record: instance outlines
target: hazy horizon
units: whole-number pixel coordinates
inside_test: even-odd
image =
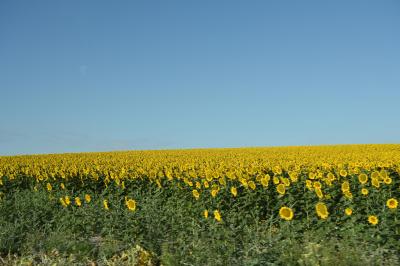
[[[268,146],[254,146],[220,147],[197,147],[175,148],[170,148],[148,149],[140,149],[122,150],[86,151],[67,152],[51,153],[22,154],[0,155],[0,157],[26,156],[54,155],[72,154],[103,153],[113,153],[136,152],[161,151],[159,152],[166,151],[177,151],[177,150],[181,151],[202,150],[213,150],[236,149],[263,149],[276,148],[299,147],[328,147],[337,146],[335,147],[342,146],[357,146],[374,145],[372,146],[381,145],[391,145],[396,146],[400,145],[400,143],[357,143],[353,144],[349,143],[348,144],[344,143],[345,144],[325,144],[303,145],[293,145],[287,146],[283,145],[275,146],[274,145]]]

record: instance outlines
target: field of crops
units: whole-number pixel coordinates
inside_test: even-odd
[[[0,254],[4,261],[13,261],[24,258],[39,263],[56,258],[60,264],[93,263],[103,264],[224,265],[297,264],[301,265],[398,264],[400,251],[400,220],[398,208],[400,197],[400,145],[345,145],[335,146],[177,150],[163,151],[141,151],[0,157]]]

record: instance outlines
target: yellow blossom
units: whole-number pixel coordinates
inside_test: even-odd
[[[91,196],[89,194],[85,194],[85,200],[88,204],[91,200]]]
[[[388,208],[392,209],[396,209],[398,205],[398,201],[394,198],[391,198],[387,200],[386,204]]]
[[[327,207],[323,202],[318,202],[320,203],[317,203],[315,207],[316,209],[317,215],[322,219],[326,219],[328,217],[329,213]]]
[[[349,216],[352,215],[353,211],[351,208],[346,208],[345,210],[345,214]]]
[[[362,184],[366,184],[368,181],[368,176],[365,174],[363,173],[359,175],[358,178],[359,182]]]
[[[192,191],[193,197],[195,197],[196,200],[198,200],[200,196],[200,192],[199,194],[198,189],[197,191],[196,189]]]
[[[374,225],[378,224],[379,220],[377,216],[373,215],[370,215],[368,218],[368,222],[373,225]]]
[[[234,187],[231,187],[230,191],[233,196],[236,197],[237,195],[237,191],[236,187],[232,186]]]
[[[125,198],[125,203],[127,207],[130,211],[135,211],[136,209],[136,201],[133,199],[131,199]]]
[[[219,222],[222,220],[221,215],[218,210],[214,210],[214,212],[213,212],[215,220],[217,220]]]
[[[79,208],[80,207],[82,203],[81,202],[80,198],[79,197],[75,197],[75,206],[76,204]]]
[[[288,207],[284,206],[280,208],[279,213],[280,217],[285,220],[289,221],[293,219],[294,214],[292,209]]]
[[[105,210],[109,210],[108,202],[105,198],[103,201],[103,205]]]
[[[67,206],[70,205],[70,197],[69,196],[65,196],[64,198],[64,202],[65,202]]]
[[[254,181],[249,181],[248,184],[251,189],[254,190],[256,189],[256,183],[255,185]]]
[[[67,207],[68,206],[65,202],[64,198],[62,197],[59,199],[63,207]]]
[[[279,184],[276,188],[277,192],[282,195],[284,195],[286,190],[285,185],[283,184]]]
[[[365,196],[369,194],[369,190],[366,188],[362,188],[361,190],[361,194]]]

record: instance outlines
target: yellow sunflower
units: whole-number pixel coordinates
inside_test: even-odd
[[[109,210],[108,202],[105,198],[105,200],[103,200],[103,205],[105,210]]]
[[[327,207],[323,202],[318,202],[320,203],[317,203],[315,207],[316,209],[317,215],[322,219],[326,219],[329,215],[329,213]]]
[[[89,194],[85,194],[85,200],[88,204],[91,200],[91,196]]]
[[[237,191],[236,187],[232,186],[234,187],[231,187],[230,191],[233,196],[236,197],[237,195]]]
[[[379,180],[376,178],[372,178],[371,181],[371,183],[374,187],[379,188],[380,186]]]
[[[315,181],[313,184],[313,187],[317,189],[321,189],[322,187],[321,183],[319,181]]]
[[[347,172],[346,170],[342,169],[343,170],[340,170],[339,174],[341,175],[339,176],[346,177],[348,173]]]
[[[279,184],[276,188],[276,189],[279,194],[284,195],[285,193],[285,189],[286,191],[285,186],[284,184]]]
[[[386,204],[388,208],[392,209],[396,209],[398,205],[398,201],[394,198],[391,198],[387,200]]]
[[[213,212],[215,220],[217,220],[219,222],[222,220],[221,215],[218,210],[214,210],[214,212]]]
[[[363,173],[359,175],[358,178],[359,182],[362,184],[366,184],[368,181],[368,176],[365,174]]]
[[[306,180],[306,185],[307,189],[312,190],[313,188],[312,181],[310,180]]]
[[[373,173],[372,171],[371,178],[372,179],[378,179],[380,176],[379,172],[375,171]]]
[[[261,178],[260,183],[261,181],[261,185],[264,187],[267,187],[269,184],[269,179],[268,179],[264,177],[265,178]]]
[[[383,179],[384,183],[388,185],[392,183],[392,178],[388,177],[387,177]]]
[[[318,198],[322,199],[323,198],[323,194],[321,189],[319,188],[317,188],[316,187],[315,192],[318,197]]]
[[[70,197],[69,196],[65,196],[64,199],[65,204],[68,206],[70,203]]]
[[[373,225],[379,224],[378,223],[379,221],[377,216],[373,215],[370,215],[368,218],[368,222]]]
[[[195,197],[196,200],[198,200],[200,196],[200,192],[199,194],[198,190],[194,189],[192,192],[194,198]]]
[[[197,181],[196,183],[196,187],[197,189],[201,189],[201,183]]]
[[[279,211],[279,214],[282,219],[289,221],[293,219],[294,213],[292,209],[288,207],[284,206],[285,207],[281,207]]]
[[[64,198],[62,197],[60,198],[59,199],[63,207],[67,207],[68,206],[65,202]]]
[[[127,207],[130,211],[135,211],[136,209],[136,201],[133,199],[125,199],[125,203]]]
[[[248,184],[251,189],[254,190],[256,189],[256,185],[255,182],[251,181],[249,181]]]
[[[349,192],[350,190],[350,186],[348,181],[344,181],[341,186],[341,189],[343,193]]]
[[[74,201],[75,199],[75,203],[79,208],[82,204],[81,201],[79,197],[75,197]]]

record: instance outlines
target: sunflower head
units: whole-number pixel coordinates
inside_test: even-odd
[[[352,215],[353,212],[351,208],[346,208],[345,210],[345,214],[348,216]]]
[[[319,181],[315,181],[314,183],[313,181],[313,187],[317,189],[321,189],[322,187],[321,183]]]
[[[248,184],[251,189],[254,190],[256,189],[256,185],[254,181],[249,181]]]
[[[376,178],[372,178],[371,181],[371,183],[374,187],[379,188],[380,187],[380,183],[378,179]]]
[[[85,194],[85,200],[88,204],[91,200],[91,196],[89,194]]]
[[[368,176],[365,174],[363,173],[359,175],[358,178],[359,182],[362,184],[366,184],[368,181]]]
[[[367,188],[362,188],[361,190],[361,194],[365,196],[368,195],[369,192]]]
[[[232,186],[234,187],[231,187],[230,191],[233,196],[236,197],[237,195],[237,191],[236,187]]]
[[[341,186],[341,189],[343,193],[349,192],[350,190],[350,186],[348,181],[344,181]]]
[[[348,173],[347,172],[346,170],[342,169],[343,170],[340,170],[339,174],[341,175],[339,176],[346,177]]]
[[[283,184],[279,184],[276,188],[276,189],[279,194],[284,195],[286,190],[285,187],[285,185]]]
[[[317,188],[316,187],[315,192],[318,197],[318,198],[322,199],[323,198],[323,194],[321,189],[319,188]]]
[[[219,223],[222,219],[221,216],[218,210],[214,210],[214,212],[213,212],[215,220],[217,220]]]
[[[285,207],[281,207],[279,211],[279,214],[282,219],[289,221],[293,219],[294,214],[292,209],[288,207],[284,206]]]
[[[317,215],[322,219],[326,219],[329,215],[329,213],[327,207],[323,202],[318,202],[320,203],[317,203],[315,207],[316,209]]]
[[[127,199],[125,202],[125,203],[127,207],[130,211],[135,211],[136,209],[136,201],[132,199]]]
[[[386,204],[388,208],[392,209],[396,209],[398,205],[398,201],[394,198],[391,198],[387,200]]]
[[[67,207],[68,206],[65,202],[64,198],[62,197],[59,199],[63,207]]]
[[[377,225],[379,221],[377,216],[373,215],[370,215],[368,218],[368,222],[373,225]]]
[[[65,201],[66,205],[69,205],[71,203],[70,198],[69,196],[65,196],[64,199],[64,203]]]
[[[388,185],[392,183],[392,178],[388,177],[387,177],[383,179],[384,183]]]
[[[379,172],[375,171],[371,173],[371,179],[378,179],[380,176]]]
[[[105,198],[103,201],[103,205],[105,210],[109,210],[108,202]]]
[[[77,205],[79,207],[82,205],[81,200],[79,197],[75,197],[74,201],[75,199],[75,205]]]
[[[197,189],[195,189],[192,191],[193,197],[197,200],[198,200],[200,196],[200,194]]]

